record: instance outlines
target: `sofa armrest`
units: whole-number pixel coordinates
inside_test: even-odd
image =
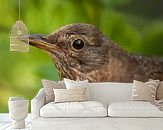
[[[40,109],[45,103],[44,89],[42,89],[44,88],[40,89],[37,95],[36,94],[36,98],[35,96],[31,101],[31,118],[34,119],[38,118],[40,115]]]

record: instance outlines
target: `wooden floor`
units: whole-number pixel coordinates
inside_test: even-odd
[[[12,129],[12,125],[11,122],[0,122],[0,130],[30,130],[31,123],[30,122],[26,122],[26,128],[24,129]]]
[[[27,128],[21,129],[12,129],[12,121],[8,114],[9,113],[0,113],[0,130],[30,130],[31,126],[31,122],[30,115],[29,113],[28,115],[25,122],[27,123],[25,123],[26,127]]]

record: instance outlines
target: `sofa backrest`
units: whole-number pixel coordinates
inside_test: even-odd
[[[99,101],[105,104],[109,105],[111,102],[116,101],[129,101],[131,99],[132,89],[132,83],[124,83],[108,82],[103,82],[99,83],[89,83],[89,89],[91,100],[94,100]]]

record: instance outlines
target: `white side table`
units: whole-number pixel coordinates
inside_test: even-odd
[[[9,101],[8,102],[9,110],[9,114],[11,118],[12,120],[13,118],[12,127],[14,129],[21,129],[25,128],[25,118],[27,117],[28,111],[28,107],[29,101],[24,99],[25,98],[17,97],[10,97]]]

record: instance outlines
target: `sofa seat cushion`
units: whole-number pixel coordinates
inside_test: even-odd
[[[163,117],[163,111],[160,111],[157,107],[153,105],[149,102],[141,101],[128,101],[126,102],[113,102],[109,105],[108,110],[108,116],[115,117]]]
[[[43,117],[103,117],[107,116],[107,108],[105,104],[104,106],[101,102],[93,101],[86,101],[82,102],[71,102],[61,103],[57,103],[51,102],[47,104],[40,109],[40,116]]]

